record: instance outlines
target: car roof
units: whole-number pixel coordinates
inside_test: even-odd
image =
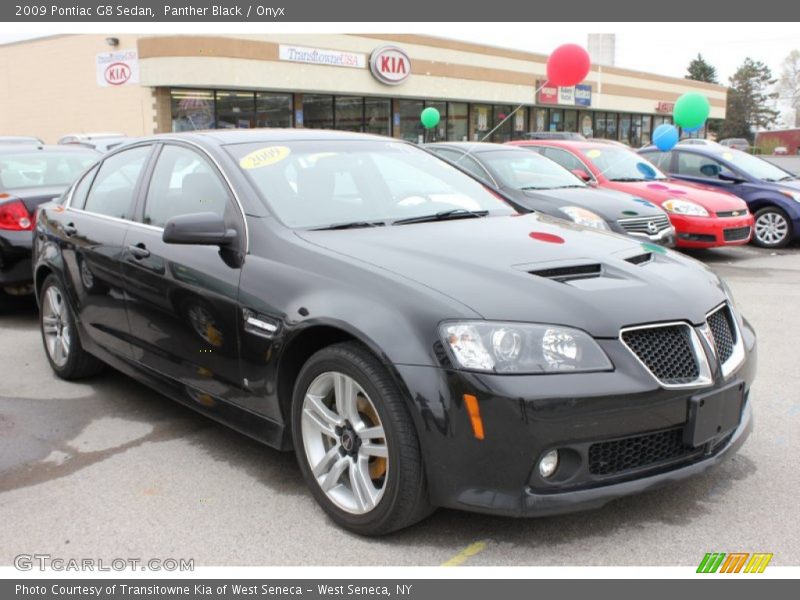
[[[484,153],[494,151],[519,151],[524,149],[512,145],[486,142],[435,142],[426,144],[423,146],[434,148],[451,148],[472,154]]]
[[[138,138],[136,143],[174,139],[220,146],[225,145],[266,142],[321,141],[393,141],[399,143],[410,143],[400,139],[389,138],[381,135],[320,129],[272,128],[257,128],[255,129],[243,129],[221,130],[217,129],[186,132],[160,134]]]
[[[522,140],[513,142],[512,145],[525,146],[550,146],[561,147],[567,149],[589,150],[594,148],[606,151],[615,145],[601,142],[597,142],[578,140],[549,139],[547,140]],[[623,147],[623,149],[627,149],[633,151],[632,149]]]
[[[34,151],[39,151],[47,153],[61,153],[68,152],[83,153],[92,152],[97,154],[97,152],[82,145],[74,145],[70,144],[60,145],[24,144],[3,144],[0,141],[0,154],[6,155],[13,154],[26,153]]]

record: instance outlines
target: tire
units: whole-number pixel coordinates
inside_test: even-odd
[[[309,359],[299,373],[293,397],[291,422],[295,451],[301,471],[313,496],[325,511],[338,525],[357,534],[373,536],[386,534],[410,526],[434,512],[429,502],[419,441],[407,408],[396,384],[380,361],[360,343],[348,342],[323,348]],[[354,411],[340,410],[349,417],[340,417],[337,396],[353,398]],[[362,438],[358,433],[369,431],[383,433]],[[327,409],[327,419],[318,408],[320,403]],[[321,485],[330,481],[331,485],[326,493]],[[319,468],[317,476],[312,470],[311,461]],[[319,403],[307,400],[314,395]],[[319,422],[329,433],[322,433]],[[350,394],[336,392],[350,389]]]
[[[786,246],[792,238],[793,234],[791,221],[786,213],[780,208],[776,206],[768,206],[757,211],[755,215],[755,219],[753,241],[757,246],[768,248],[780,248]]]
[[[39,322],[45,353],[52,369],[61,379],[74,380],[94,375],[103,369],[103,363],[83,349],[76,326],[76,322],[60,282],[56,276],[51,274],[43,282],[40,295]]]

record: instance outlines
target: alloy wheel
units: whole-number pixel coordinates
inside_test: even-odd
[[[43,301],[42,326],[45,339],[45,344],[49,355],[54,364],[59,367],[63,367],[68,362],[71,342],[71,333],[67,316],[67,309],[65,300],[60,290],[54,286],[50,286],[45,293]]]
[[[757,217],[755,225],[755,234],[758,240],[764,244],[770,246],[779,245],[789,233],[789,224],[784,216],[776,212],[765,212]]]
[[[330,371],[321,374],[314,379],[306,391],[302,409],[301,428],[304,450],[314,478],[328,498],[339,508],[351,514],[364,514],[373,510],[384,495],[389,470],[388,449],[383,426],[374,404],[361,386],[352,378],[342,373]]]

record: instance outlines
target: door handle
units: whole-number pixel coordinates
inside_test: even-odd
[[[68,223],[63,226],[63,231],[66,236],[70,237],[76,234],[77,233],[77,229],[74,225],[73,223]]]
[[[142,243],[134,245],[129,245],[128,250],[132,255],[137,260],[146,258],[150,256],[150,251],[146,249],[145,245]]]

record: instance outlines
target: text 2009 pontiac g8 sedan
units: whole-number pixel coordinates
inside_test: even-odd
[[[413,145],[378,137],[333,132],[264,130],[188,134],[144,139],[106,155],[73,185],[61,203],[43,206],[36,225],[35,276],[44,346],[51,366],[64,379],[82,378],[107,363],[164,393],[275,448],[294,449],[311,493],[336,523],[361,534],[382,534],[410,525],[440,506],[513,516],[544,515],[599,506],[612,499],[701,472],[736,450],[750,432],[750,389],[755,369],[755,336],[718,277],[694,261],[658,247],[537,214],[521,214],[469,176]]]

